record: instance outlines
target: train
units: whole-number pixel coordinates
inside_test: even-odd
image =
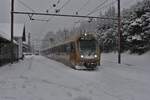
[[[41,51],[41,54],[47,57],[61,62],[72,67],[72,68],[82,70],[92,70],[97,69],[100,64],[100,60],[101,52],[98,41],[97,40],[95,35],[91,33],[83,33],[76,37],[72,38],[71,39],[64,42],[48,48]]]

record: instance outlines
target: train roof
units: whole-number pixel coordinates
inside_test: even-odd
[[[47,50],[47,49],[56,47],[62,45],[66,44],[77,41],[78,40],[79,40],[82,35],[86,34],[95,38],[95,33],[85,33],[81,34],[71,37],[65,41],[60,43],[57,43],[57,44],[47,48],[46,48],[42,50]]]
[[[81,36],[74,36],[68,39],[65,39],[67,40],[61,43],[59,43],[51,47],[56,47],[57,46],[66,44],[77,41],[80,37]]]
[[[66,44],[77,41],[79,38],[79,34],[78,36],[74,36],[70,38],[65,41],[63,41],[60,43],[58,43],[50,47],[46,48],[45,47],[42,51],[52,48],[62,45]]]

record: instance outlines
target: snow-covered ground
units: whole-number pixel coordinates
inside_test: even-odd
[[[150,53],[141,56],[124,54],[122,56],[123,63],[120,65],[117,64],[117,54],[102,54],[102,64],[97,71],[82,71],[74,70],[62,64],[40,56],[30,56],[26,57],[24,61],[19,61],[21,62],[11,65],[7,65],[1,68],[0,69],[0,100],[150,100]]]

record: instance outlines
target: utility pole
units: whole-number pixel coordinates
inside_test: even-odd
[[[13,63],[14,57],[13,51],[14,52],[13,46],[14,32],[14,12],[13,14],[14,10],[14,0],[11,0],[11,63]]]
[[[121,21],[120,8],[120,0],[118,0],[118,64],[121,64]]]

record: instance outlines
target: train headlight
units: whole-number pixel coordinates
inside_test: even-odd
[[[95,53],[94,57],[97,58],[98,57]]]
[[[82,58],[85,56],[81,55],[81,59]]]

